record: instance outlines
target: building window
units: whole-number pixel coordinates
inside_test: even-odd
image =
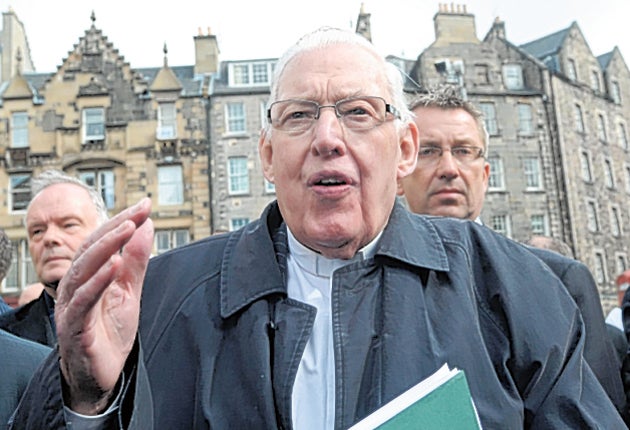
[[[575,61],[572,59],[568,59],[567,64],[567,74],[568,78],[572,81],[577,81],[577,71]]]
[[[476,83],[482,85],[488,84],[490,83],[489,74],[489,70],[488,65],[484,64],[475,64],[474,69],[475,69]]]
[[[607,136],[605,120],[604,115],[600,114],[598,114],[597,124],[598,138],[601,142],[607,142]]]
[[[18,212],[26,210],[31,197],[30,182],[31,175],[19,174],[10,175],[9,190],[11,212]]]
[[[239,229],[243,227],[249,223],[249,218],[232,218],[230,221],[230,231],[234,231]]]
[[[538,158],[532,157],[523,159],[524,170],[526,185],[526,190],[538,190],[542,189],[542,180],[541,176],[540,163]]]
[[[228,160],[228,179],[229,195],[237,195],[249,193],[249,174],[247,162],[247,157],[230,157]]]
[[[605,179],[604,177],[606,187],[610,189],[614,189],[615,187],[615,183],[614,172],[612,162],[610,159],[604,159],[604,167]]]
[[[29,146],[28,135],[28,116],[26,112],[13,112],[11,119],[11,148],[25,148]]]
[[[483,102],[479,105],[481,111],[483,114],[484,121],[486,129],[489,135],[498,135],[498,129],[496,117],[495,105],[492,103]]]
[[[621,104],[621,93],[619,83],[615,81],[613,81],[611,85],[611,94],[613,101],[617,104]]]
[[[238,63],[230,63],[228,72],[229,74],[228,80],[230,86],[266,86],[270,84],[275,64],[274,62],[256,61],[258,62]]]
[[[83,117],[83,142],[86,143],[92,141],[100,141],[105,139],[105,117],[103,108],[87,108],[82,111]]]
[[[587,223],[589,231],[594,232],[599,232],[599,224],[597,212],[597,207],[595,201],[588,201],[586,207]]]
[[[245,110],[244,103],[240,102],[234,103],[226,103],[226,128],[228,133],[242,133],[246,131],[246,123]]]
[[[264,189],[265,193],[270,194],[275,194],[275,184],[271,182],[270,182],[265,179],[264,182]]]
[[[620,212],[618,208],[613,206],[612,205],[610,213],[611,219],[611,232],[613,236],[617,237],[621,235],[622,233],[622,225],[621,221]]]
[[[115,178],[113,170],[97,170],[95,171],[84,171],[79,173],[79,178],[85,183],[99,192],[105,203],[107,209],[113,209],[115,204]]]
[[[181,165],[170,165],[166,166],[158,166],[158,205],[175,205],[182,204],[184,200],[183,195],[184,185],[182,167]]]
[[[490,227],[495,231],[509,237],[511,236],[511,229],[509,223],[509,219],[507,215],[493,215],[490,220]]]
[[[590,158],[588,152],[582,150],[580,157],[581,172],[582,178],[585,182],[592,182],[592,172]]]
[[[545,235],[545,236],[549,234],[547,222],[545,214],[535,214],[537,215],[532,215],[530,219],[531,231],[533,235]]]
[[[574,107],[574,113],[575,127],[576,131],[580,133],[584,133],[585,132],[585,128],[583,115],[581,106],[577,103]]]
[[[595,70],[592,70],[591,75],[591,86],[593,90],[597,92],[601,92],[600,80],[599,76],[599,72]]]
[[[625,125],[624,124],[620,122],[618,125],[619,143],[621,147],[625,150],[629,150],[629,144]]]
[[[597,283],[601,284],[605,282],[606,280],[605,261],[603,252],[595,252],[595,265],[594,276]]]
[[[489,158],[488,160],[490,167],[488,183],[489,190],[504,190],[505,188],[504,173],[502,160],[498,158]]]
[[[502,66],[503,76],[506,88],[510,90],[514,90],[523,89],[523,76],[522,69],[521,65],[517,64],[510,64]]]
[[[160,103],[158,107],[158,127],[156,133],[158,139],[173,139],[177,137],[176,107],[174,102],[170,102],[166,103]]]
[[[532,135],[534,130],[533,121],[532,108],[530,104],[518,103],[519,128],[519,133],[522,135]]]
[[[269,84],[270,80],[269,78],[270,72],[268,65],[268,63],[253,63],[252,66],[253,84],[265,85]]]
[[[13,242],[12,261],[5,279],[3,291],[4,293],[17,292],[23,289],[28,285],[38,282],[38,279],[33,266],[28,248],[28,244],[26,239],[20,239],[19,241]]]
[[[188,229],[175,229],[171,230],[159,230],[155,232],[155,248],[158,255],[170,250],[186,244],[190,242],[189,233]]]

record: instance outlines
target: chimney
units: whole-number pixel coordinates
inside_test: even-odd
[[[496,17],[493,23],[491,30],[491,32],[495,34],[498,38],[506,40],[506,37],[505,22],[503,21],[498,17]]]
[[[210,28],[209,27],[206,36],[199,29],[199,35],[194,37],[195,49],[195,64],[194,71],[195,75],[216,73],[218,71],[219,57],[219,53],[220,53],[216,36],[211,34]]]
[[[439,4],[439,10],[434,17],[435,39],[433,46],[446,46],[453,43],[466,43],[479,44],[480,42],[476,35],[476,31],[474,15],[467,13],[466,5],[452,4]]]

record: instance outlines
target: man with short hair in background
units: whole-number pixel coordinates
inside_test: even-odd
[[[488,186],[490,166],[486,159],[489,140],[481,112],[469,101],[462,98],[457,87],[450,85],[441,85],[415,97],[410,104],[419,132],[419,148],[418,163],[413,173],[403,178],[399,185],[399,193],[404,195],[410,209],[415,213],[460,218],[481,223],[480,216]],[[609,340],[596,284],[589,270],[583,263],[548,250],[530,247],[530,251],[543,261],[561,280],[580,310],[585,326],[586,336],[584,356],[600,382],[621,414],[625,416],[626,404],[617,357]],[[549,247],[549,239],[535,238],[534,242]]]
[[[54,321],[54,303],[56,299],[56,288],[59,281],[66,273],[79,247],[86,237],[108,218],[106,207],[99,193],[78,179],[56,170],[47,170],[31,180],[32,197],[26,211],[25,222],[31,259],[39,280],[45,287],[37,299],[0,316],[0,327],[17,336],[50,346],[54,346],[57,338]]]

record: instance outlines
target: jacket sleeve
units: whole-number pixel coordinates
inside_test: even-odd
[[[48,356],[35,373],[28,386],[9,424],[9,430],[18,430],[60,429],[73,428],[67,420],[64,413],[63,392],[63,383],[59,366],[59,357],[57,349]],[[116,419],[108,420],[108,425],[103,429],[143,429],[152,428],[152,402],[147,375],[142,360],[142,352],[138,341],[134,347],[125,365],[125,386],[123,387]]]
[[[607,331],[598,291],[590,270],[582,263],[575,261],[568,268],[561,278],[563,284],[575,292],[570,292],[580,310],[584,323],[585,336],[584,351],[584,358],[619,412],[625,413],[626,403],[620,373],[621,363],[619,363]]]

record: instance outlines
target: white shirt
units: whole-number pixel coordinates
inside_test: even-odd
[[[622,312],[620,307],[614,307],[609,313],[605,320],[606,323],[614,326],[618,328],[622,331],[624,331],[624,328],[622,318]]]
[[[317,311],[312,332],[299,365],[292,393],[292,419],[294,428],[300,430],[334,429],[335,411],[335,370],[331,308],[332,275],[336,269],[362,259],[373,257],[380,234],[369,244],[357,253],[352,260],[328,259],[307,248],[297,241],[288,228],[289,254],[287,260],[288,297],[316,307]]]

